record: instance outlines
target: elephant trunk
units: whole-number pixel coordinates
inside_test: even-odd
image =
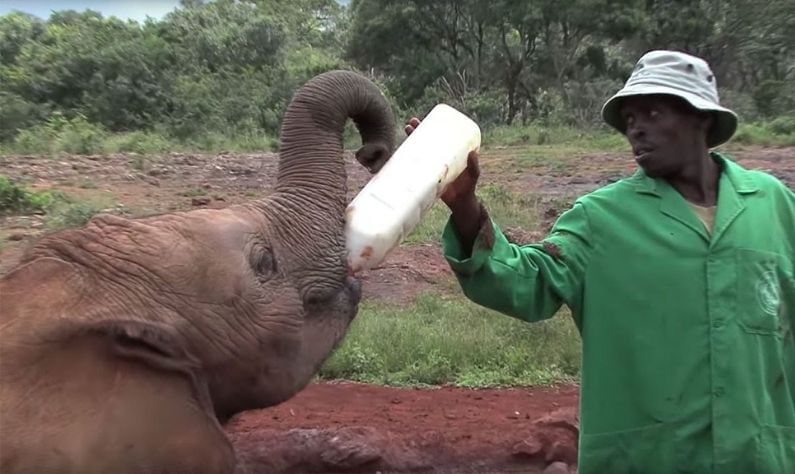
[[[379,89],[365,77],[349,71],[332,71],[317,76],[304,85],[295,95],[286,112],[282,127],[280,141],[281,157],[275,191],[299,195],[306,199],[333,206],[341,212],[344,208],[346,195],[346,177],[342,154],[343,149],[342,136],[348,118],[353,119],[362,137],[363,151],[380,147],[389,154],[394,146],[395,122],[389,104]]]
[[[339,288],[345,277],[343,228],[347,194],[347,179],[343,157],[343,132],[348,118],[353,119],[361,135],[363,146],[357,153],[357,159],[364,164],[374,163],[373,172],[391,155],[395,144],[395,122],[390,105],[376,85],[361,75],[347,71],[331,71],[317,76],[304,85],[294,96],[285,114],[280,137],[280,161],[273,199],[281,209],[279,218],[284,224],[279,226],[292,245],[299,269],[303,269],[307,289],[315,292],[319,299],[332,288]]]

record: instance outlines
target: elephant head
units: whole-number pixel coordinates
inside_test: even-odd
[[[334,71],[314,77],[295,94],[282,124],[279,168],[274,192],[265,198],[219,210],[206,209],[130,220],[108,215],[97,216],[84,228],[58,232],[40,240],[17,268],[0,280],[0,382],[5,385],[0,395],[0,416],[4,418],[3,443],[16,424],[14,412],[34,398],[44,378],[59,379],[68,373],[71,348],[87,347],[79,341],[104,341],[95,350],[97,357],[118,357],[131,360],[150,371],[175,373],[189,380],[197,402],[221,422],[243,410],[270,406],[290,398],[308,383],[345,334],[356,313],[360,295],[359,283],[348,275],[343,234],[347,190],[341,134],[349,117],[356,123],[364,143],[356,158],[375,173],[393,151],[396,129],[391,109],[376,85],[352,72]],[[50,356],[58,357],[59,373],[29,366]],[[46,403],[61,403],[66,412],[79,401],[50,399]],[[64,391],[59,397],[83,397]]]

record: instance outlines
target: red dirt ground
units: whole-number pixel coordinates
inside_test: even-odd
[[[490,472],[567,473],[576,459],[578,386],[500,390],[470,390],[445,387],[431,390],[385,388],[351,383],[318,383],[310,386],[293,399],[277,407],[243,413],[231,421],[226,428],[241,459],[241,472],[295,473],[314,472]],[[199,207],[222,207],[268,193],[277,167],[275,154],[231,154],[209,155],[173,154],[142,160],[132,155],[57,157],[0,156],[0,172],[35,189],[57,188],[82,199],[100,199],[108,212],[138,216]],[[498,183],[520,193],[541,195],[537,229],[511,229],[516,240],[538,239],[572,198],[632,173],[633,163],[625,155],[602,153],[571,155],[560,161],[521,161],[528,152],[520,147],[485,149],[481,157],[482,184]],[[363,274],[364,298],[408,302],[420,291],[457,291],[437,243],[398,248],[380,267]],[[10,270],[25,249],[46,230],[43,216],[0,217],[0,275]],[[795,147],[732,149],[732,155],[747,167],[768,171],[795,187]],[[364,184],[368,176],[348,154],[346,158],[351,198]]]
[[[275,408],[244,413],[231,421],[226,428],[236,448],[244,472],[493,472],[541,472],[548,465],[557,462],[572,464],[576,462],[578,388],[574,386],[527,389],[471,390],[448,387],[424,390],[388,388],[350,383],[314,384],[293,399]]]

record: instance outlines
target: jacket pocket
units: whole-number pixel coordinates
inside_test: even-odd
[[[606,473],[623,474],[637,473],[652,474],[669,472],[673,458],[670,439],[672,434],[667,428],[668,424],[655,424],[634,429],[593,434],[582,434],[580,441],[578,474],[602,474]]]
[[[756,465],[754,473],[763,474],[795,473],[795,427],[791,427],[768,425],[763,425],[757,438],[755,461]]]
[[[736,285],[738,302],[737,309],[738,324],[748,333],[764,335],[782,335],[784,330],[784,284],[790,284],[791,265],[788,259],[775,253],[745,249],[738,249],[737,254],[737,274]]]

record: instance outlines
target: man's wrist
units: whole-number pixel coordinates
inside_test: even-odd
[[[475,194],[473,193],[458,199],[449,206],[450,209],[454,214],[467,215],[474,217],[480,213],[480,204]]]

